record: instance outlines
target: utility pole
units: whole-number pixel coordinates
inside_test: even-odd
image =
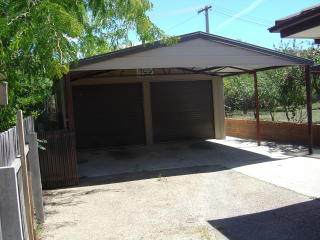
[[[209,17],[208,12],[210,8],[211,10],[212,6],[205,6],[205,7],[199,10],[198,13],[199,14],[203,12],[205,12],[206,28],[206,32],[209,33]]]

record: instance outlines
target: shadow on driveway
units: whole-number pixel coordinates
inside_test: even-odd
[[[101,184],[131,181],[152,178],[156,178],[160,176],[173,176],[220,171],[258,163],[274,161],[292,157],[297,154],[302,154],[306,148],[302,146],[281,144],[277,144],[270,142],[263,142],[265,150],[260,153],[253,140],[235,138],[232,140],[235,144],[243,149],[236,147],[205,140],[198,140],[157,144],[146,146],[133,146],[114,148],[107,148],[80,150],[78,154],[79,160],[78,164],[79,168],[80,182],[80,186],[86,186],[96,184]],[[275,152],[283,156],[281,157],[275,157],[270,155]]]
[[[174,143],[157,144],[149,146],[142,146],[114,148],[80,150],[78,154],[79,161],[78,163],[80,180],[84,181],[86,178],[105,176],[129,174],[140,176],[136,178],[139,179],[144,175],[148,178],[146,171],[157,172],[158,170],[179,169],[174,171],[177,175],[188,174],[190,167],[194,167],[219,165],[231,168],[268,161],[278,160],[271,158],[265,154],[261,154],[213,142],[197,140],[199,141],[190,141]],[[206,172],[205,168],[199,168]],[[135,178],[128,177],[130,180]]]
[[[89,186],[93,185],[106,184],[126,182],[140,180],[156,178],[160,179],[163,178],[175,176],[187,175],[203,173],[207,173],[221,171],[228,169],[224,167],[219,165],[208,165],[206,166],[199,166],[179,168],[172,169],[168,169],[149,171],[135,172],[129,173],[125,173],[113,175],[108,175],[99,177],[95,177],[80,179],[79,187]]]
[[[300,203],[280,208],[262,212],[234,217],[209,221],[210,226],[211,225],[219,231],[230,240],[269,240],[273,239],[282,240],[300,240],[304,239],[311,240],[320,240],[320,202],[319,198],[314,200]]]

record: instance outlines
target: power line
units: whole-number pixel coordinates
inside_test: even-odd
[[[198,16],[198,14],[194,15],[187,19],[173,26],[166,30],[168,31],[173,29],[179,26],[184,24],[189,21]]]
[[[233,20],[239,20],[247,22],[258,25],[264,27],[268,28],[271,27],[267,25],[253,20],[247,19],[249,18],[238,17],[235,19]],[[233,15],[222,12],[216,10],[216,13],[222,15],[230,17],[233,17]]]
[[[266,22],[270,23],[270,26],[273,22],[273,20],[261,18],[261,17],[252,16],[252,15],[245,14],[246,18],[247,19],[258,22]],[[229,14],[234,15],[238,13],[239,12],[230,9],[218,6],[217,5],[218,9],[218,10],[219,10],[225,13],[225,14]]]
[[[260,22],[262,20],[263,22],[270,21],[265,19],[255,17],[248,15],[245,16],[247,17],[239,17],[234,20],[238,20],[253,24],[260,26],[261,27],[268,28],[271,26]],[[215,9],[214,13],[216,13],[219,15],[230,17],[233,17],[236,13],[236,12],[230,9],[219,7],[219,10]],[[188,22],[198,16],[198,14],[196,14],[192,16],[183,21],[178,23],[166,30],[169,31]],[[204,11],[205,9],[198,10],[200,11],[202,10]]]

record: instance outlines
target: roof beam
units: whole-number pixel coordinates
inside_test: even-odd
[[[103,74],[113,71],[114,70],[106,70],[104,71],[95,72],[91,73],[93,72],[89,72],[86,74],[82,75],[79,77],[71,79],[71,81],[75,81],[81,79],[91,77],[96,77]]]
[[[226,66],[224,67],[222,67],[214,71],[216,73],[218,73],[222,70],[228,67]]]
[[[216,69],[221,68],[220,66],[218,67],[217,66],[213,67],[206,68],[199,70],[194,70],[198,72],[203,72],[212,70]]]
[[[243,72],[233,73],[225,75],[223,76],[226,77],[233,76],[237,75],[246,74],[262,71],[270,70],[275,69],[287,67],[291,67],[295,65],[288,65],[286,66],[276,66],[268,67],[257,69],[252,70],[249,72]],[[221,73],[223,73],[222,71]]]
[[[177,68],[184,71],[192,72],[191,73],[201,74],[205,74],[213,76],[218,76],[215,74],[211,74],[207,72],[203,72],[198,70],[196,70],[185,68]]]
[[[235,70],[240,70],[246,73],[251,73],[255,71],[253,70],[251,70],[243,68],[232,66],[228,66],[228,68],[237,69]]]

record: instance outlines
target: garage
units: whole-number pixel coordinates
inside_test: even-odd
[[[72,65],[68,74],[64,75],[59,84],[58,113],[61,117],[61,125],[76,132],[76,148],[91,148],[149,144],[190,139],[225,139],[225,118],[223,81],[224,77],[242,74],[253,74],[253,84],[257,85],[257,72],[275,68],[297,65],[305,66],[311,63],[308,60],[276,51],[207,33],[198,32],[181,35],[177,43],[170,45],[160,41],[150,44],[144,44],[82,59]],[[258,92],[255,87],[255,100],[258,105]],[[259,119],[257,119],[257,136],[259,132]]]
[[[96,177],[116,173],[120,173],[129,168],[135,171],[145,171],[145,164],[155,167],[150,158],[160,164],[171,161],[172,157],[189,162],[189,155],[198,161],[200,152],[196,149],[208,150],[208,143],[214,139],[221,140],[226,138],[223,78],[243,74],[251,74],[255,94],[256,122],[254,128],[258,145],[260,141],[258,72],[282,67],[295,66],[304,67],[307,93],[307,101],[310,105],[310,90],[309,65],[313,64],[312,61],[292,55],[211,34],[200,32],[195,32],[179,36],[175,44],[167,44],[160,41],[135,46],[82,59],[70,65],[70,71],[56,82],[55,89],[59,125],[63,128],[59,137],[66,142],[64,152],[73,151],[76,169],[72,177]],[[309,151],[312,150],[312,118],[309,113],[308,120]],[[65,176],[65,183],[70,185],[69,176]],[[67,169],[69,162],[62,165],[61,169]],[[56,162],[60,167],[62,159],[58,158]],[[162,145],[165,150],[163,155],[159,149]],[[180,151],[177,157],[176,149]],[[184,158],[182,152],[187,154]],[[138,164],[135,159],[142,162]]]
[[[142,92],[142,85],[138,83],[132,84],[116,84],[85,86],[78,86],[73,88],[73,93],[75,121],[77,148],[92,148],[110,146],[145,144],[144,122]]]
[[[212,97],[211,81],[178,81],[176,82],[161,82],[151,84],[151,96],[153,121],[154,141],[157,142],[161,142],[199,138],[214,138],[213,102]]]

